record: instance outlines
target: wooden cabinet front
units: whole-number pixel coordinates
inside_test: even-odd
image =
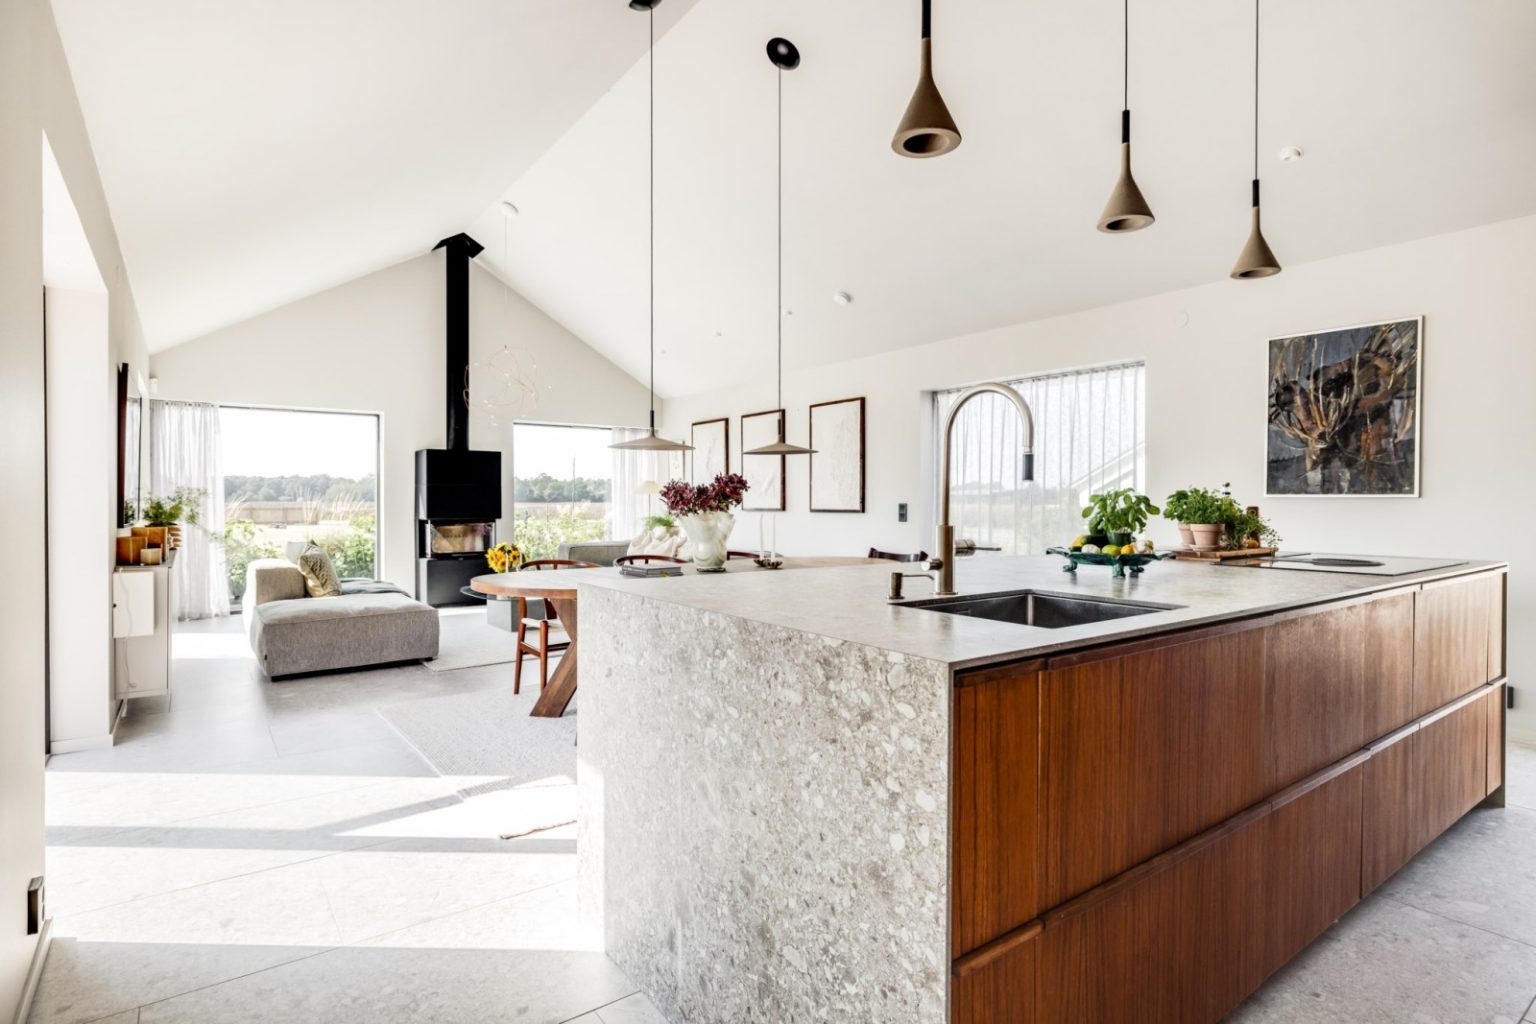
[[[1256,803],[1271,791],[1261,702],[1264,676],[1264,629],[1245,629],[1052,668],[1041,675],[1041,791],[1044,906],[1055,906]]]
[[[1417,595],[1414,658],[1414,718],[1425,716],[1502,674],[1502,618],[1504,574],[1490,573],[1428,584]]]
[[[1416,821],[1417,831],[1415,850],[1422,849],[1487,796],[1489,697],[1498,693],[1499,688],[1492,687],[1468,697],[1421,724],[1417,738],[1419,808]]]

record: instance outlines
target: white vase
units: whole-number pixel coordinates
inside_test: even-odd
[[[679,517],[678,522],[687,535],[689,553],[695,566],[701,571],[722,571],[727,558],[727,544],[734,525],[734,517],[731,513],[718,511]]]

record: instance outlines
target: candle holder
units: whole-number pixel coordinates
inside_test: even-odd
[[[754,564],[762,569],[775,570],[780,569],[783,565],[783,560],[779,558],[767,556],[754,558]]]

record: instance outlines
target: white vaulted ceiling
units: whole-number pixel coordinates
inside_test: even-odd
[[[645,20],[614,0],[139,0],[54,0],[53,7],[151,348],[163,348],[429,250],[438,239],[461,231],[562,135],[646,50]],[[669,0],[656,14],[663,33],[695,0]]]
[[[1252,144],[1252,5],[1232,0],[1137,0],[1131,4],[1136,175],[1160,219],[1140,234],[1106,237],[1093,228],[1117,172],[1120,89],[1118,1],[935,0],[936,76],[966,138],[954,154],[929,162],[896,158],[888,142],[915,80],[919,0],[665,0],[657,65],[657,389],[670,396],[771,371],[774,322],[774,77],[763,45],[780,33],[799,44],[805,63],[786,78],[786,361],[793,367],[829,362],[1225,278],[1245,237]],[[154,342],[162,346],[427,249],[440,237],[466,228],[488,248],[480,260],[594,347],[643,380],[646,366],[645,21],[621,0],[235,2],[54,0],[140,308]],[[1267,237],[1286,265],[1536,213],[1536,65],[1525,53],[1536,34],[1536,5],[1519,0],[1273,0],[1264,7],[1264,99],[1260,151]],[[1275,158],[1286,144],[1306,150],[1299,163]],[[523,211],[512,220],[498,212],[503,195]],[[833,305],[835,290],[852,292],[852,306]]]

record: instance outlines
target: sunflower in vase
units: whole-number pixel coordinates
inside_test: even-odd
[[[514,544],[503,542],[487,550],[486,555],[487,564],[492,571],[498,573],[516,572],[523,560],[523,555],[519,548]]]

